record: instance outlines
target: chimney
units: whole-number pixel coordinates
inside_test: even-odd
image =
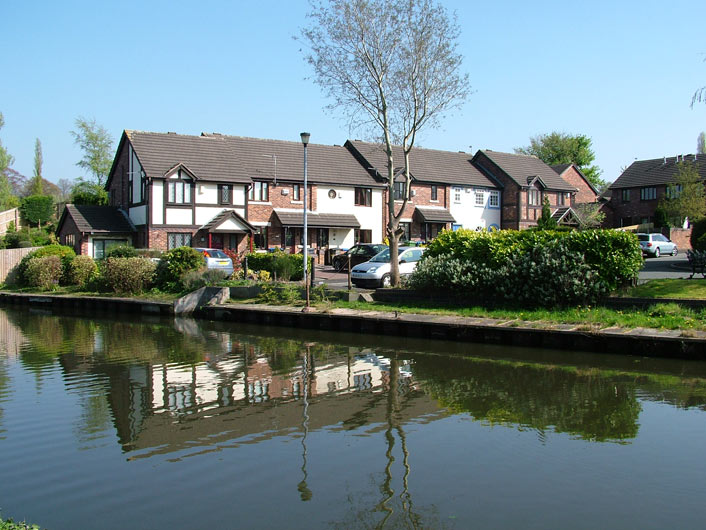
[[[664,155],[663,161],[663,165],[666,165],[667,161],[667,157],[665,156]]]

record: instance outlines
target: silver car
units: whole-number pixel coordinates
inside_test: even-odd
[[[379,253],[368,261],[353,267],[351,274],[351,282],[358,287],[365,287],[369,288],[378,287],[389,287],[391,283],[390,280],[390,272],[391,268],[390,259],[390,251],[389,248]],[[422,247],[399,247],[399,269],[400,277],[409,276],[414,270],[425,249]]]
[[[676,244],[660,233],[638,233],[637,236],[644,256],[660,257],[660,255],[670,254],[675,257],[678,253],[678,249]]]
[[[205,259],[207,269],[221,270],[228,276],[233,275],[234,268],[232,259],[220,249],[204,248],[194,248],[203,254]]]

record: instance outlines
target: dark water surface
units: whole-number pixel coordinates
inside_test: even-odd
[[[93,319],[37,314],[0,309],[0,512],[3,517],[29,521],[50,529],[317,528],[701,528],[706,524],[706,363],[491,346],[181,320]]]

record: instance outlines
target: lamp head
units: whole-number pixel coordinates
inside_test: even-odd
[[[301,140],[304,146],[307,146],[309,142],[310,137],[310,133],[306,132],[301,132],[303,133],[300,133]]]

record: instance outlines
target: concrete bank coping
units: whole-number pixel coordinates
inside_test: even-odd
[[[303,312],[302,307],[228,303],[201,308],[199,314],[211,319],[303,327],[312,329],[335,330],[471,342],[503,344],[518,346],[590,351],[642,356],[706,360],[706,331],[684,330],[663,330],[647,328],[622,328],[616,327],[600,328],[596,325],[554,323],[542,321],[526,321],[518,319],[499,319],[368,310],[358,310],[339,308],[321,310],[314,308],[308,312]]]

